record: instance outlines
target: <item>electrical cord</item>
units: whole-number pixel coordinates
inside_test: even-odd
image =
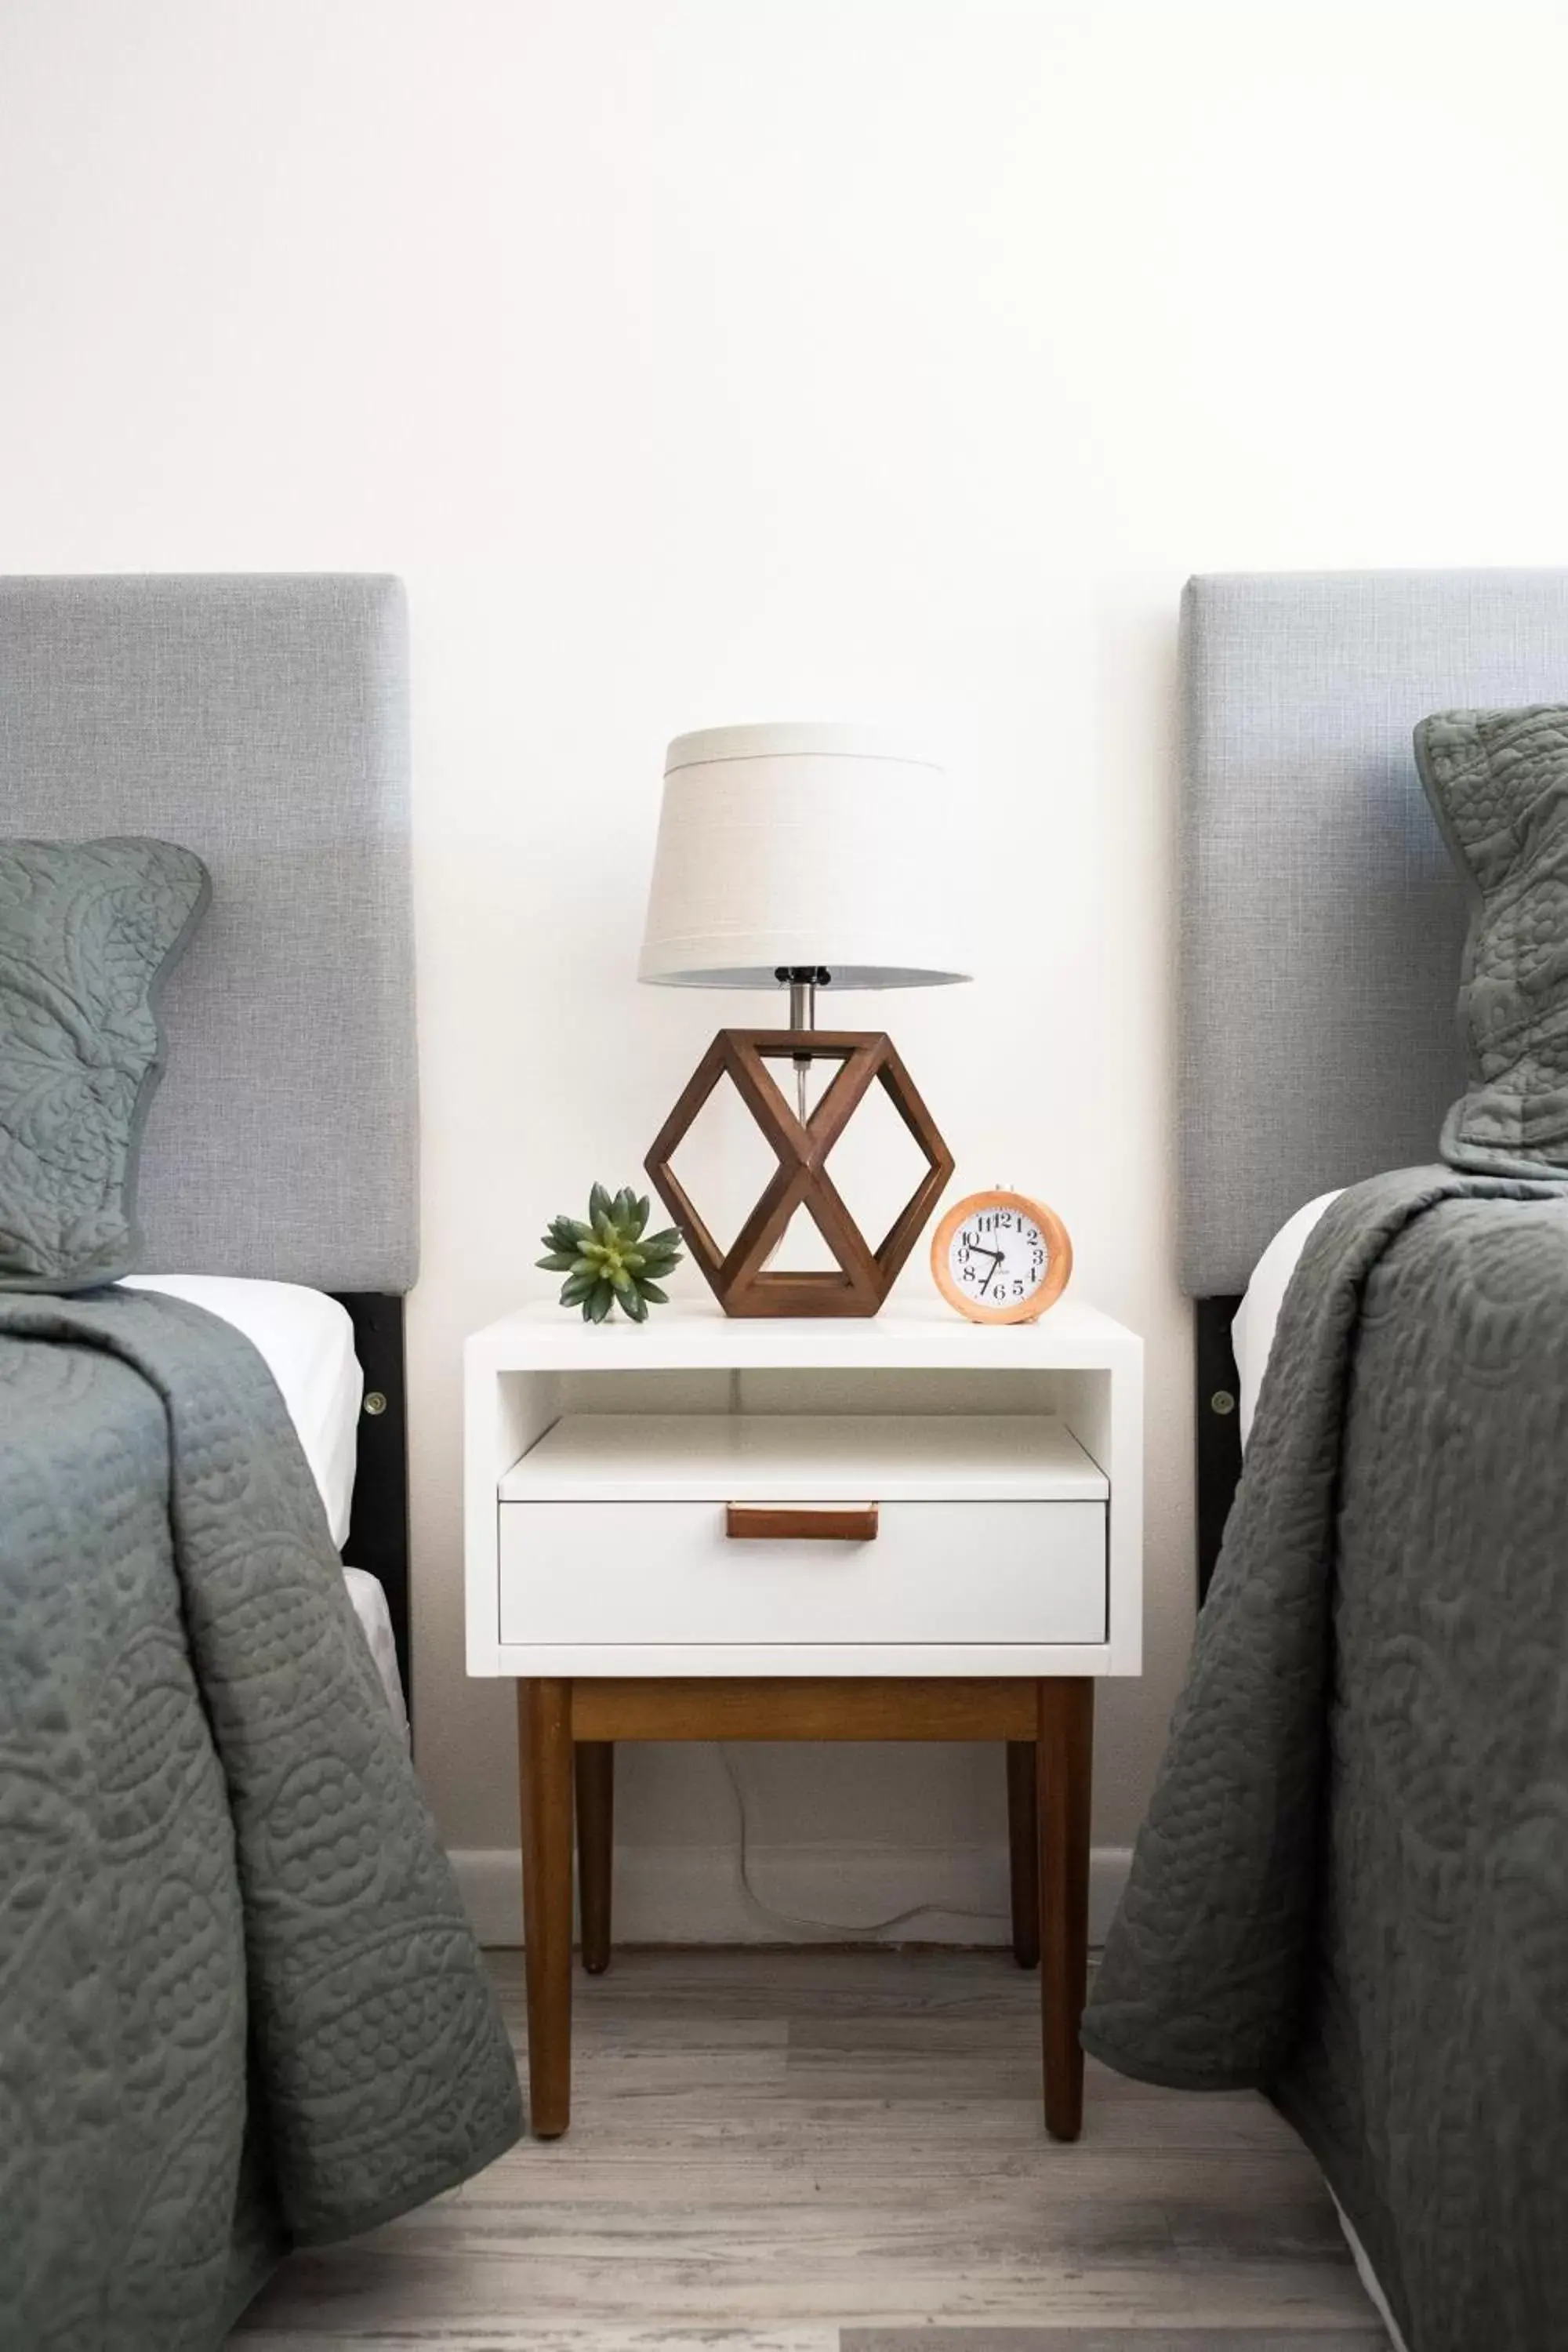
[[[837,1938],[864,1937],[883,1933],[924,1916],[942,1916],[989,1923],[1005,1921],[1007,1913],[940,1903],[920,1903],[883,1918],[866,1922],[831,1922],[786,1911],[770,1903],[758,1890],[752,1872],[751,1834],[745,1791],[736,1761],[727,1743],[718,1742],[718,1752],[735,1801],[739,1833],[737,1858],[738,1877],[742,1893],[759,1915],[773,1924]],[[728,1383],[728,1408],[732,1415],[742,1411],[741,1370],[731,1368]]]
[[[750,1828],[745,1792],[737,1764],[728,1743],[719,1742],[718,1752],[735,1801],[739,1832],[737,1862],[739,1882],[745,1896],[760,1915],[775,1925],[804,1929],[837,1938],[855,1938],[882,1933],[924,1916],[936,1916],[991,1923],[1005,1921],[1007,1913],[937,1902],[917,1904],[888,1916],[869,1921],[831,1922],[786,1911],[769,1902],[757,1889],[752,1871]]]

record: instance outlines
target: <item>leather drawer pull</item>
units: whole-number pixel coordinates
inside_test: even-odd
[[[875,1504],[861,1506],[797,1507],[730,1503],[726,1507],[726,1534],[730,1538],[809,1540],[863,1542],[876,1538],[879,1528],[879,1507]]]

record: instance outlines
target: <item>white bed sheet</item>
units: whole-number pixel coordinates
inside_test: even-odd
[[[327,1295],[296,1284],[208,1276],[126,1277],[124,1285],[184,1298],[226,1321],[248,1339],[267,1364],[287,1407],[325,1508],[332,1541],[341,1552],[349,1532],[364,1376],[354,1351],[353,1322],[343,1306]],[[406,1727],[406,1712],[397,1665],[392,1626],[383,1587],[369,1572],[345,1565],[346,1585],[395,1717]]]
[[[1238,1416],[1241,1444],[1245,1449],[1249,1437],[1258,1395],[1286,1292],[1315,1224],[1342,1191],[1335,1190],[1318,1196],[1295,1213],[1272,1238],[1257,1264],[1230,1329],[1238,1378]]]
[[[183,1275],[153,1277],[127,1277],[124,1286],[156,1291],[187,1300],[225,1319],[247,1337],[267,1363],[287,1407],[325,1507],[333,1543],[341,1551],[349,1528],[364,1377],[354,1352],[352,1319],[338,1300],[301,1286],[271,1281]]]

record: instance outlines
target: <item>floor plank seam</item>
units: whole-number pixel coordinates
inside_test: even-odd
[[[234,2352],[1373,2352],[1382,2342],[1315,2167],[1275,2111],[1251,2093],[1211,2097],[1152,2090],[1090,2065],[1084,2138],[1069,2147],[1045,2139],[1037,2108],[1037,1981],[995,1950],[670,1950],[617,1951],[606,1976],[575,1979],[577,2095],[572,2131],[557,2143],[525,2142],[472,2184],[362,2241],[293,2259],[233,2336]],[[495,1955],[494,1975],[514,2039],[523,2035],[519,1956]]]

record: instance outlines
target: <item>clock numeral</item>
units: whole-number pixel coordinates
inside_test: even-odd
[[[963,1203],[947,1230],[944,1255],[932,1250],[932,1272],[952,1303],[976,1320],[1016,1320],[1039,1314],[1044,1299],[1056,1294],[1071,1262],[1069,1244],[1062,1234],[1060,1253],[1047,1238],[1047,1229],[1057,1232],[1054,1213],[1042,1210],[1038,1217],[1011,1204],[1009,1196],[992,1195],[987,1206],[984,1193]]]

